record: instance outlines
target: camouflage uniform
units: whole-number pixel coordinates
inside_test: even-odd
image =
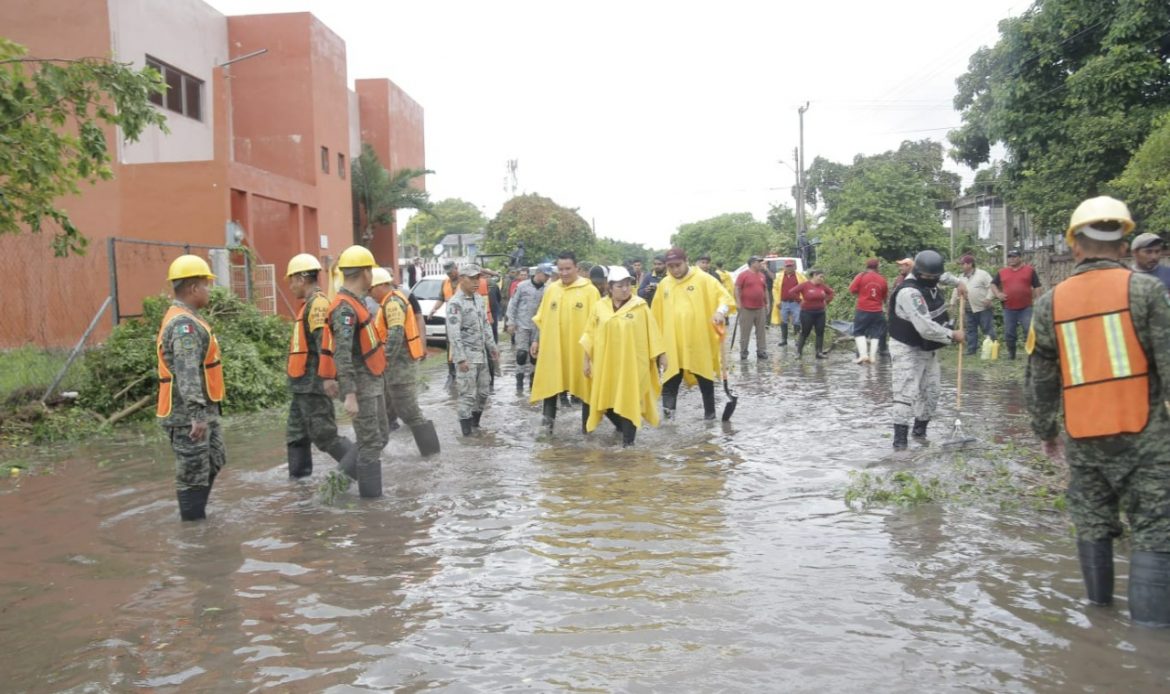
[[[892,420],[895,425],[909,425],[914,422],[929,422],[935,413],[941,394],[940,372],[937,349],[924,349],[902,343],[895,339],[889,343],[893,366],[892,387],[893,395]],[[924,300],[921,291],[908,287],[892,296],[894,302],[890,309],[897,317],[910,322],[924,340],[949,345],[952,335],[950,328],[935,321]],[[954,286],[958,281],[948,273],[939,279],[939,285]],[[945,313],[946,306],[944,301],[937,313]]]
[[[452,361],[456,366],[456,381],[458,396],[458,416],[460,420],[472,419],[474,414],[482,412],[490,393],[489,349],[495,359],[496,349],[481,301],[474,295],[468,295],[458,289],[447,304],[446,312],[447,332]],[[470,368],[465,372],[457,367],[465,361]]]
[[[208,399],[203,370],[203,359],[210,345],[211,335],[190,316],[182,314],[167,325],[162,336],[162,357],[172,376],[172,409],[170,414],[160,422],[166,431],[176,456],[176,487],[179,491],[210,487],[226,462],[226,451],[219,421],[220,405]],[[189,436],[190,425],[196,421],[208,422],[208,433],[199,441],[192,441]],[[173,304],[195,313],[192,309],[176,299]]]
[[[518,384],[522,384],[523,379],[526,375],[530,380],[534,369],[535,360],[531,359],[529,350],[532,343],[537,337],[537,329],[532,320],[540,305],[547,281],[538,286],[530,279],[518,284],[513,296],[509,302],[506,315],[509,325],[515,325],[515,348],[518,378]]]
[[[1136,273],[1130,279],[1130,314],[1139,340],[1150,364],[1150,419],[1144,432],[1078,440],[1063,436],[1070,475],[1067,499],[1079,540],[1090,542],[1109,540],[1122,534],[1118,510],[1124,509],[1131,524],[1133,549],[1154,552],[1170,552],[1170,413],[1170,382],[1164,374],[1170,374],[1170,295],[1158,280]],[[1026,393],[1033,431],[1042,440],[1054,440],[1063,430],[1061,363],[1053,315],[1053,292],[1048,292],[1035,303]],[[1113,260],[1091,260],[1078,265],[1073,276],[1094,270],[1124,267]]]
[[[406,425],[413,428],[424,424],[428,421],[423,416],[417,401],[417,366],[415,360],[410,353],[403,324],[409,304],[393,292],[386,300],[383,310],[387,324],[387,335],[385,349],[387,361],[384,390],[388,421],[400,417]],[[386,316],[388,307],[394,314]]]
[[[304,375],[296,378],[289,377],[288,382],[292,396],[287,423],[286,442],[289,447],[308,446],[310,441],[339,462],[353,443],[338,435],[333,401],[325,394],[322,380],[317,374],[323,327],[328,319],[329,301],[319,289],[307,299],[307,321],[308,351]],[[311,469],[311,456],[307,468],[303,473],[310,474]]]
[[[359,411],[353,421],[358,450],[357,464],[359,468],[380,466],[380,452],[389,439],[389,429],[385,406],[383,377],[370,372],[360,356],[360,341],[356,329],[359,323],[355,310],[349,303],[341,301],[328,318],[334,338],[333,356],[336,368],[340,396],[343,400],[350,394],[356,394]],[[360,298],[343,288],[338,291],[347,294],[361,302]]]

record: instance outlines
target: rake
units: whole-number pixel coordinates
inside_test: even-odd
[[[956,417],[954,425],[949,437],[941,444],[945,448],[961,448],[975,442],[976,438],[965,435],[961,419],[963,378],[963,360],[966,349],[965,343],[961,347],[958,355],[957,374]],[[965,297],[960,293],[959,304],[959,320],[958,329],[960,333],[964,332],[965,303]]]

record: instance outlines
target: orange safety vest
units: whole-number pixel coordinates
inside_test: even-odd
[[[159,389],[156,416],[160,418],[170,417],[173,409],[173,375],[167,366],[163,357],[163,335],[168,325],[177,318],[185,315],[190,317],[209,334],[209,347],[203,358],[203,365],[205,388],[205,394],[210,402],[221,402],[225,394],[220,348],[210,326],[193,313],[184,308],[172,305],[165,315],[156,338],[156,349],[158,368]]]
[[[1148,359],[1137,337],[1129,306],[1130,269],[1119,268],[1086,272],[1061,282],[1053,291],[1053,313],[1062,371],[1063,402],[1066,428],[1071,439],[1080,439],[1138,433],[1145,429],[1150,416]]]
[[[416,360],[422,359],[425,353],[425,348],[420,336],[416,316],[406,294],[397,288],[391,292],[384,300],[379,314],[380,318],[376,321],[377,331],[382,342],[386,342],[390,325],[389,312],[386,307],[393,297],[397,296],[405,306],[402,322],[409,352],[412,358]],[[398,312],[397,306],[393,311]]]
[[[290,342],[288,363],[286,371],[291,378],[299,378],[305,375],[311,343],[310,332],[308,324],[309,316],[309,310],[320,292],[315,292],[302,306],[294,323]]]
[[[442,292],[444,302],[449,301],[454,293],[454,285],[449,278],[443,281]],[[481,276],[477,291],[478,294],[487,298],[489,294],[489,286],[486,278]],[[494,323],[494,318],[490,309],[490,300],[485,299],[485,314],[488,325]]]
[[[373,318],[362,303],[346,293],[338,292],[330,308],[330,320],[325,324],[317,375],[325,379],[336,379],[337,375],[334,353],[334,337],[332,331],[332,315],[344,300],[354,309],[358,319],[356,329],[359,340],[358,345],[361,357],[369,371],[376,376],[382,375],[386,366],[386,358]]]

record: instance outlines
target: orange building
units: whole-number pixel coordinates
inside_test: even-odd
[[[388,79],[358,80],[355,92],[348,88],[345,41],[309,13],[226,17],[199,0],[8,0],[0,5],[0,26],[5,37],[25,46],[34,57],[111,56],[118,61],[159,68],[170,88],[155,105],[166,113],[169,134],[153,128],[134,143],[125,143],[110,127],[106,137],[112,148],[114,179],[84,188],[82,194],[60,203],[91,244],[85,258],[53,259],[48,234],[0,237],[0,264],[8,281],[26,289],[8,328],[0,330],[0,348],[29,343],[59,347],[75,342],[110,291],[110,264],[117,263],[120,314],[137,314],[144,296],[166,291],[165,263],[183,250],[176,247],[155,248],[147,263],[108,257],[106,239],[116,237],[221,247],[239,242],[251,248],[255,260],[277,268],[277,311],[290,313],[292,302],[280,277],[289,258],[300,252],[316,253],[326,264],[354,240],[350,164],[364,140],[372,143],[386,169],[425,166],[422,108]],[[398,263],[393,229],[376,232],[373,250],[380,263],[393,267]],[[103,320],[97,338],[107,333],[113,321]]]

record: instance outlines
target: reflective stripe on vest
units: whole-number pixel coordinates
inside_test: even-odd
[[[362,303],[346,293],[339,292],[334,299],[329,311],[330,317],[323,329],[323,338],[317,375],[326,379],[335,379],[337,375],[334,353],[335,342],[332,330],[332,316],[342,302],[348,303],[355,311],[358,321],[355,331],[358,337],[354,356],[359,356],[372,375],[379,376],[385,371],[386,363],[385,353],[372,316]]]
[[[406,294],[400,290],[395,290],[387,295],[382,305],[382,314],[383,320],[379,322],[385,334],[389,328],[402,327],[404,331],[406,343],[411,357],[416,360],[422,359],[425,353],[425,349],[419,333],[417,318]],[[398,298],[399,302],[393,302],[394,298]]]
[[[203,357],[204,393],[209,402],[221,402],[225,394],[220,350],[218,342],[209,325],[191,312],[178,306],[171,306],[165,315],[156,338],[156,352],[158,368],[159,393],[155,416],[162,418],[169,417],[173,410],[173,375],[166,364],[163,355],[163,336],[170,323],[181,316],[188,316],[207,332],[209,339],[209,346]]]
[[[1137,433],[1145,429],[1149,419],[1149,367],[1147,357],[1138,339],[1129,308],[1129,288],[1131,273],[1127,268],[1091,271],[1072,277],[1056,287],[1053,297],[1053,314],[1060,356],[1066,429],[1072,438],[1081,439]]]
[[[302,306],[292,327],[292,334],[290,342],[288,362],[286,372],[291,378],[299,378],[305,375],[312,343],[308,324],[310,311],[317,300],[325,297],[319,292],[315,292]]]

